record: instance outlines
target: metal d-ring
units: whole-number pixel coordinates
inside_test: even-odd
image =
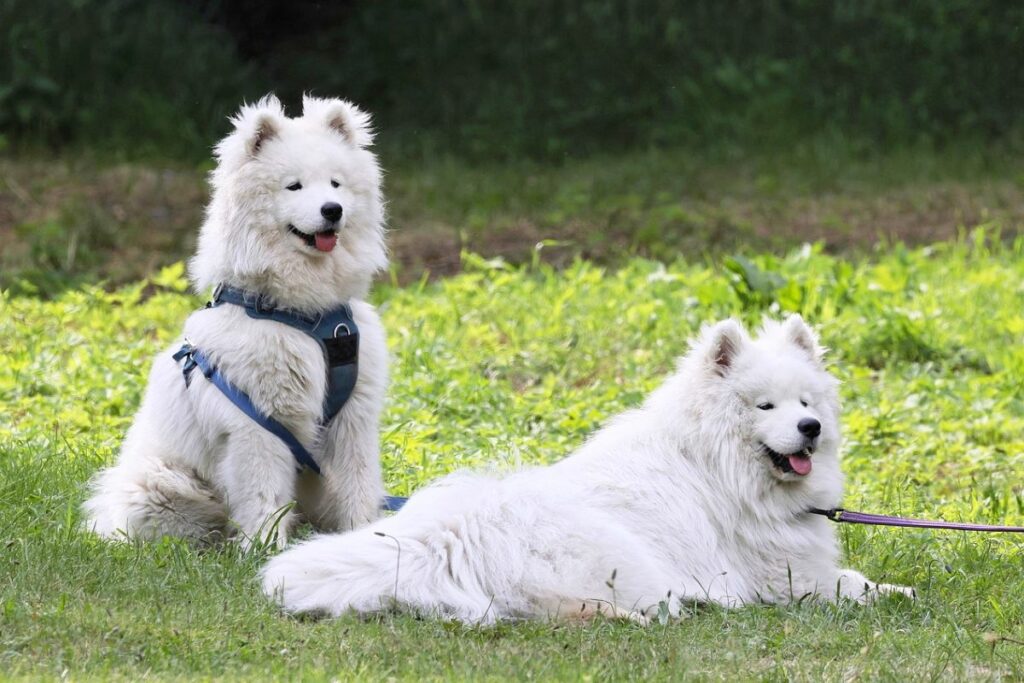
[[[351,328],[345,323],[339,323],[334,329],[333,335],[336,339],[339,336],[338,331],[343,328],[346,336],[351,335]]]

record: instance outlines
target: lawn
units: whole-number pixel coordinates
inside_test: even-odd
[[[433,679],[439,678],[616,680],[694,678],[765,679],[991,679],[1024,677],[1024,587],[1020,537],[847,527],[838,529],[848,563],[875,579],[917,586],[919,600],[890,599],[870,607],[810,604],[698,610],[680,621],[649,627],[602,621],[584,628],[544,623],[475,628],[398,616],[322,621],[284,617],[262,599],[253,578],[264,557],[242,555],[233,547],[198,552],[179,542],[108,545],[80,532],[78,508],[90,473],[110,461],[140,399],[150,358],[173,340],[184,317],[202,301],[186,293],[180,264],[113,291],[87,286],[69,289],[50,300],[0,295],[0,669],[5,677],[91,679],[300,678],[304,680]],[[630,259],[611,269],[580,260],[556,270],[538,258],[519,267],[466,254],[461,274],[446,279],[379,286],[374,293],[390,335],[394,375],[384,419],[383,457],[388,488],[402,495],[455,468],[550,462],[571,451],[606,418],[637,402],[661,380],[700,324],[734,314],[753,324],[764,315],[798,310],[819,329],[843,389],[848,508],[984,522],[1024,523],[1024,240],[1007,241],[980,229],[955,241],[913,250],[894,243],[862,257],[835,257],[809,246],[782,257],[722,258],[710,263]]]

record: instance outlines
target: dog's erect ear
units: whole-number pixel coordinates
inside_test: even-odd
[[[255,157],[267,141],[279,135],[281,124],[285,117],[283,109],[278,99],[272,95],[268,95],[252,105],[244,105],[232,119],[236,131],[224,141],[240,142],[247,157]]]
[[[740,350],[746,341],[746,333],[740,324],[731,318],[718,323],[711,327],[704,330],[701,344],[706,365],[713,374],[723,377],[728,374]]]
[[[352,103],[338,99],[323,99],[307,96],[303,97],[303,118],[319,119],[328,129],[340,134],[347,142],[361,148],[369,147],[373,142],[374,134],[372,129],[370,115]]]
[[[807,353],[813,361],[821,365],[825,350],[819,343],[816,334],[804,321],[800,315],[795,314],[788,317],[782,324],[781,329],[785,339]]]

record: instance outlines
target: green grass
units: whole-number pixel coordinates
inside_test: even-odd
[[[871,607],[815,605],[701,610],[678,622],[647,628],[603,621],[584,628],[542,623],[471,628],[402,616],[318,621],[284,618],[261,598],[253,578],[263,558],[242,556],[232,547],[200,552],[174,541],[140,545],[108,545],[78,531],[78,508],[89,475],[113,457],[142,392],[149,359],[177,335],[182,319],[201,301],[186,294],[179,267],[111,293],[95,286],[69,290],[52,300],[0,296],[0,669],[6,677],[91,679],[298,678],[311,680],[436,679],[441,678],[615,680],[695,678],[841,680],[1017,679],[1023,676],[1024,600],[1021,543],[1018,537],[843,527],[839,531],[847,562],[874,579],[915,585],[918,601],[887,600]],[[921,250],[889,245],[866,257],[838,258],[811,247],[780,257],[736,258],[713,263],[629,260],[612,270],[579,260],[558,271],[539,261],[519,267],[466,255],[464,273],[449,279],[376,289],[393,352],[393,381],[384,419],[383,457],[388,487],[403,495],[457,467],[549,462],[569,452],[610,415],[639,402],[662,378],[699,324],[734,314],[753,324],[766,312],[798,311],[819,327],[843,390],[848,507],[983,522],[1024,523],[1024,342],[1024,239],[1008,243],[980,231]]]

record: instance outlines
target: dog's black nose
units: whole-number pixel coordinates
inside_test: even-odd
[[[802,418],[798,423],[797,427],[799,432],[804,435],[811,438],[817,437],[821,431],[821,424],[817,419],[811,418]]]
[[[342,215],[342,206],[335,202],[327,202],[321,206],[321,213],[323,217],[329,221],[334,222],[339,221]]]

